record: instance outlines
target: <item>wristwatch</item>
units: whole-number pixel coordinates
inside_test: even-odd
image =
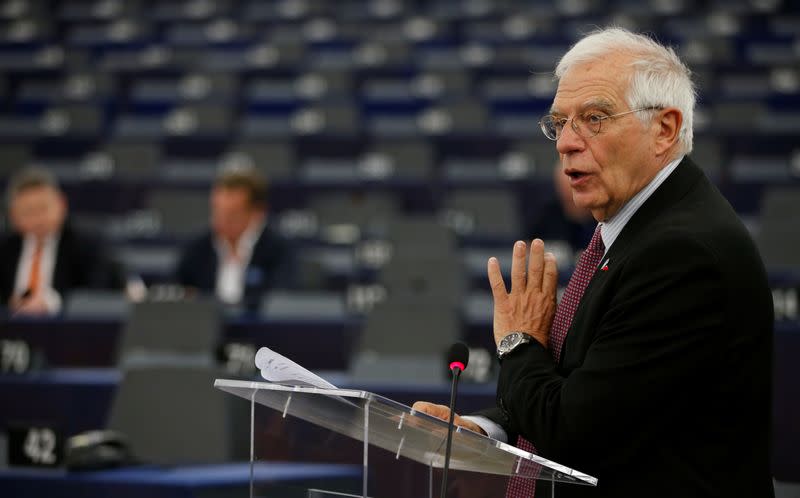
[[[532,336],[523,332],[512,332],[503,337],[498,345],[497,352],[498,358],[502,359],[511,352],[521,345],[529,343],[533,340]]]

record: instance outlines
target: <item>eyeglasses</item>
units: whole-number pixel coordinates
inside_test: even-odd
[[[604,115],[600,114],[595,111],[591,111],[569,118],[559,117],[551,115],[547,115],[541,118],[539,124],[544,135],[549,139],[555,141],[559,139],[567,122],[571,120],[571,127],[574,132],[580,136],[586,138],[590,138],[596,136],[601,130],[602,124],[606,119],[613,118],[641,111],[659,110],[663,108],[659,106],[650,106],[636,109],[611,115]]]

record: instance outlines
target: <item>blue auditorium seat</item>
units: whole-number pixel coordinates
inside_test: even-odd
[[[240,118],[237,135],[247,140],[269,139],[270,140],[291,138],[292,132],[292,128],[290,123],[292,112],[288,110],[283,110],[282,112],[258,113],[248,113]]]
[[[0,28],[0,47],[12,48],[39,47],[43,46],[53,38],[54,28],[52,21],[47,16],[39,14],[40,15],[20,17],[14,21],[10,21]]]
[[[240,141],[231,144],[219,161],[220,167],[252,167],[260,170],[271,183],[283,181],[291,179],[295,173],[295,152],[289,143],[281,141],[266,142],[262,141]]]
[[[743,50],[747,61],[755,65],[772,65],[779,64],[795,66],[800,62],[800,55],[796,49],[796,42],[791,39],[786,40],[764,41],[754,41],[747,43]]]
[[[768,71],[760,70],[751,71],[723,72],[718,72],[717,79],[718,87],[724,97],[733,98],[743,98],[748,99],[758,98],[763,99],[771,94],[770,85],[770,76]]]
[[[154,5],[152,9],[147,9],[145,13],[147,17],[154,20],[170,22],[175,21],[202,21],[220,15],[225,15],[231,10],[231,2],[225,2],[200,1],[186,0],[179,0],[174,2],[159,2]]]
[[[247,25],[242,25],[235,21],[228,18],[219,18],[200,24],[193,22],[178,22],[172,23],[165,29],[164,36],[165,41],[172,46],[179,47],[232,46],[241,46],[256,40],[256,31]]]
[[[130,100],[132,105],[142,105],[163,103],[170,104],[182,101],[190,101],[194,102],[211,101],[218,104],[228,102],[234,99],[237,91],[237,83],[234,77],[223,74],[188,73],[180,77],[151,77],[139,78],[131,85]]]
[[[259,0],[247,0],[241,8],[241,13],[243,17],[257,22],[268,21],[296,21],[319,15],[330,14],[333,6],[327,2],[311,1],[265,2]]]
[[[111,73],[122,72],[131,72],[138,75],[146,72],[163,70],[172,66],[172,53],[169,48],[155,42],[140,47],[136,46],[130,47],[107,47],[98,55],[96,64],[100,69]]]
[[[415,49],[415,60],[418,67],[428,70],[440,69],[453,70],[463,70],[466,64],[463,58],[463,54],[461,45],[454,42],[448,43],[441,43],[419,46]]]
[[[368,68],[376,70],[394,70],[401,71],[412,63],[410,55],[410,49],[404,40],[381,36],[371,36],[369,41],[365,41],[354,48],[352,56],[355,62],[361,69]]]
[[[60,20],[73,22],[78,21],[99,21],[131,16],[139,16],[142,14],[141,9],[141,5],[137,2],[108,1],[104,2],[88,2],[72,0],[60,2],[57,15]]]
[[[118,244],[114,250],[114,257],[121,262],[130,273],[138,275],[148,284],[161,283],[166,283],[173,280],[180,254],[180,249],[174,244],[142,243]]]
[[[99,49],[108,47],[135,46],[144,44],[154,39],[155,30],[149,25],[129,19],[112,22],[100,23],[94,21],[86,23],[77,23],[71,25],[65,37],[65,43],[70,47],[79,47]]]
[[[780,183],[791,181],[793,176],[789,167],[788,158],[780,156],[763,154],[758,156],[754,155],[735,155],[730,158],[729,169],[732,179],[737,182],[744,183]]]
[[[63,312],[65,317],[72,317],[93,318],[119,320],[126,316],[130,310],[130,303],[122,292],[117,291],[75,290],[68,295],[64,304]]]
[[[41,121],[40,116],[22,116],[5,113],[0,114],[0,136],[16,141],[25,140],[33,140],[37,138],[41,135]]]
[[[298,89],[295,84],[296,80],[295,76],[274,76],[270,77],[259,77],[250,79],[245,88],[244,93],[244,98],[248,106],[252,108],[267,108],[273,106],[284,108],[295,105],[304,97],[299,94]]]
[[[502,184],[505,179],[501,164],[503,159],[495,157],[488,158],[445,158],[441,164],[443,178],[448,185],[460,186],[476,184],[477,185],[497,185]]]
[[[796,130],[800,128],[800,99],[794,99],[794,105],[791,107],[783,106],[783,109],[769,110],[763,115],[758,123],[759,130],[765,135],[775,135],[782,136],[786,138],[796,137]]]
[[[4,179],[9,176],[18,169],[28,166],[31,160],[31,152],[29,147],[23,143],[16,143],[12,144],[3,144],[0,148],[0,178]],[[0,126],[2,126],[2,118],[0,118]]]
[[[130,113],[119,114],[113,125],[111,134],[114,139],[130,141],[136,140],[141,141],[159,141],[165,136],[164,123],[166,112],[155,114],[141,115]]]
[[[420,108],[429,100],[437,96],[425,94],[426,89],[422,87],[420,79],[407,77],[389,77],[368,78],[363,82],[361,97],[365,106],[369,109],[396,106],[401,106],[405,108]]]
[[[212,105],[201,103],[202,104],[181,105],[166,109],[141,109],[137,112],[119,116],[115,124],[113,135],[116,139],[125,140],[142,140],[155,141],[168,137],[186,138],[199,140],[220,139],[228,139],[233,131],[234,121],[231,109],[225,106],[216,104]]]
[[[106,74],[87,71],[78,71],[66,75],[62,78],[56,79],[45,77],[39,77],[22,80],[17,89],[14,105],[21,107],[34,106],[45,107],[52,104],[74,103],[81,102],[103,104],[112,100],[118,91],[113,78]]]
[[[701,167],[708,177],[713,181],[718,184],[723,180],[725,168],[730,164],[725,148],[722,146],[721,141],[710,135],[700,134],[695,134],[693,140],[693,149],[690,155],[697,165]]]
[[[401,180],[420,181],[424,182],[433,178],[436,172],[435,161],[436,161],[434,148],[424,141],[406,140],[384,140],[376,139],[368,145],[360,161],[363,177],[368,178],[391,178]]]
[[[316,135],[320,134],[347,137],[355,136],[361,132],[363,128],[360,114],[357,108],[351,104],[336,101],[332,103],[323,103],[300,109],[291,116],[290,125],[294,134],[299,135]]]
[[[335,322],[347,320],[348,314],[343,297],[339,292],[290,292],[277,290],[265,297],[259,309],[260,315],[276,322],[299,322],[306,323],[310,321]]]
[[[458,235],[466,235],[504,238],[510,241],[514,240],[522,233],[521,222],[519,215],[520,211],[515,193],[503,187],[491,189],[485,186],[481,188],[472,187],[468,188],[452,189],[448,191],[442,203],[442,215],[450,218],[453,222],[451,226]]]
[[[150,189],[145,205],[159,216],[162,233],[185,237],[198,234],[207,228],[209,217],[209,204],[207,188],[188,188],[159,187]]]
[[[161,163],[161,149],[156,143],[145,141],[125,141],[109,139],[104,144],[102,149],[92,159],[99,161],[109,161],[114,176],[128,182],[133,182],[154,178]]]
[[[358,242],[360,237],[367,238],[371,232],[370,229],[377,225],[385,226],[389,220],[400,215],[401,207],[398,196],[391,192],[371,191],[367,189],[353,189],[349,191],[322,192],[313,195],[308,201],[309,209],[314,213],[324,237],[325,231],[344,226],[351,226],[356,238],[350,242]]]
[[[795,184],[794,188],[784,185],[768,189],[764,194],[760,211],[759,220],[760,229],[756,240],[765,263],[770,269],[789,271],[795,268],[800,268],[800,233],[797,229],[795,214],[800,211],[800,188]]]

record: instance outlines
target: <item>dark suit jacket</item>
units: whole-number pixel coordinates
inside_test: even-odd
[[[497,391],[498,408],[487,414],[506,429],[512,443],[520,433],[535,443],[541,455],[599,478],[598,488],[556,484],[558,497],[670,498],[717,497],[773,497],[770,466],[771,386],[773,307],[764,267],[753,242],[731,207],[692,162],[686,158],[632,217],[606,255],[608,270],[596,270],[569,329],[560,364],[556,365],[547,350],[537,343],[522,347],[502,361]],[[537,486],[537,496],[550,496],[547,484]]]
[[[58,244],[52,283],[54,289],[64,297],[69,291],[77,288],[118,290],[124,288],[126,279],[121,266],[111,258],[105,244],[98,238],[76,229],[69,223],[64,223]],[[23,243],[22,236],[13,232],[0,240],[0,306],[6,306],[13,292],[16,274]]]
[[[272,287],[290,285],[292,274],[291,253],[287,241],[265,226],[254,247],[250,261],[245,274],[245,286],[242,303],[246,308],[253,309],[257,308],[261,296]],[[176,281],[182,285],[195,288],[204,293],[215,294],[218,263],[218,258],[214,243],[214,237],[211,232],[207,232],[187,245],[183,250],[176,273]]]

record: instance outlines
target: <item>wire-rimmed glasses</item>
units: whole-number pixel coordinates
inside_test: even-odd
[[[604,115],[595,111],[591,111],[568,118],[551,115],[547,115],[542,117],[539,122],[542,131],[547,138],[554,141],[559,139],[564,127],[568,121],[571,121],[572,130],[581,137],[588,138],[594,137],[601,131],[602,123],[607,119],[614,118],[641,111],[659,110],[664,107],[659,106],[649,106],[610,115]]]

